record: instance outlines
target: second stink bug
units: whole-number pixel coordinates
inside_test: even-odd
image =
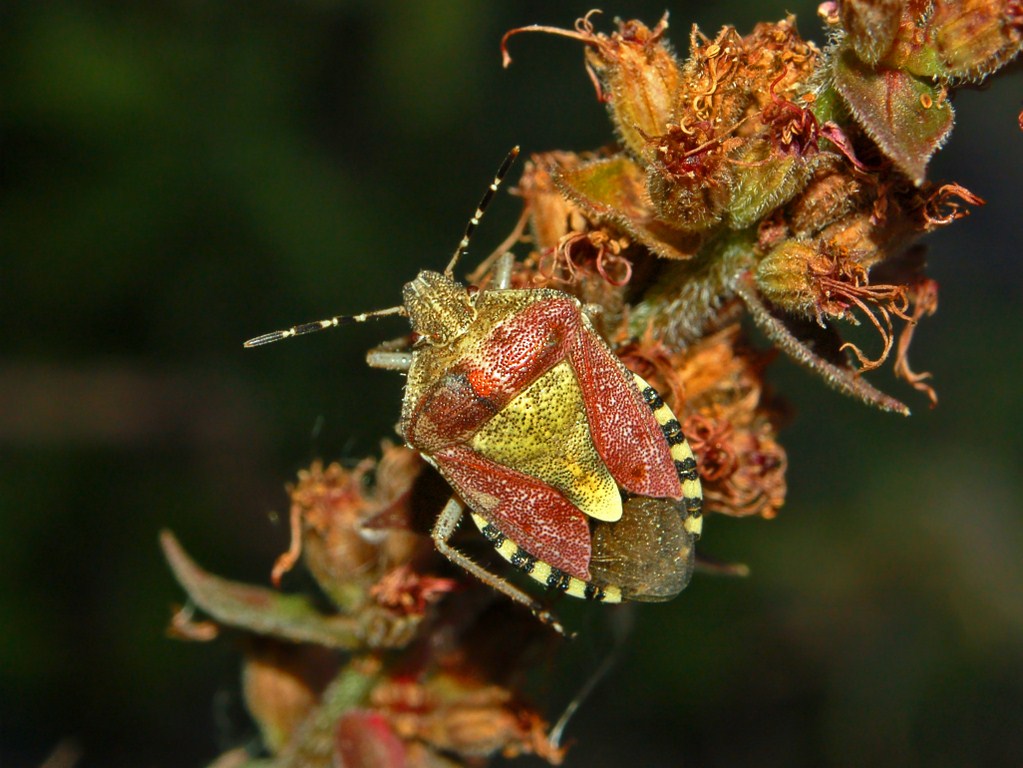
[[[693,568],[694,544],[702,528],[702,493],[695,459],[676,418],[653,388],[626,368],[596,331],[578,299],[555,289],[510,289],[510,255],[499,262],[492,288],[470,289],[452,276],[486,207],[518,153],[517,147],[506,158],[481,201],[444,273],[425,270],[403,288],[402,305],[358,315],[339,316],[266,334],[245,343],[251,347],[344,324],[390,315],[408,316],[415,341],[405,350],[390,344],[369,353],[371,366],[407,372],[400,427],[404,440],[438,470],[455,492],[433,526],[432,539],[443,556],[548,621],[553,619],[528,593],[481,566],[449,543],[467,507],[475,524],[504,558],[546,586],[575,597],[607,602],[668,600],[686,586]]]

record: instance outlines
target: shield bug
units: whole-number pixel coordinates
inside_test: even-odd
[[[555,289],[510,289],[511,254],[500,259],[491,286],[478,290],[455,281],[453,272],[486,208],[518,153],[517,147],[506,158],[478,206],[444,272],[424,270],[403,288],[402,305],[359,315],[339,316],[266,334],[245,342],[251,347],[336,326],[391,315],[408,316],[413,332],[411,344],[389,343],[368,353],[369,365],[408,373],[399,426],[406,442],[436,468],[455,492],[436,520],[431,534],[438,550],[451,561],[556,626],[551,616],[525,591],[495,575],[449,543],[468,505],[471,518],[502,557],[547,587],[576,597],[606,602],[668,600],[686,586],[693,568],[693,545],[701,530],[702,495],[695,459],[676,418],[653,388],[626,368],[596,331],[578,299]]]

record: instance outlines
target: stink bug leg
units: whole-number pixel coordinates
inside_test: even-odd
[[[452,496],[440,514],[432,530],[431,536],[437,548],[448,560],[462,568],[484,583],[517,602],[529,608],[534,615],[544,623],[549,625],[561,634],[565,634],[565,630],[555,617],[538,602],[526,593],[509,582],[491,573],[459,550],[450,545],[449,541],[457,528],[465,511],[463,503],[456,497]]]
[[[371,367],[402,372],[406,372],[411,365],[412,353],[405,339],[399,339],[386,342],[371,350],[367,354],[367,364]]]
[[[514,264],[514,255],[510,252],[506,252],[498,257],[497,261],[494,265],[493,274],[494,289],[500,290],[504,290],[509,288],[511,284],[512,271]]]

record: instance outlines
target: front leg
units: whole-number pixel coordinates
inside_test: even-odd
[[[497,290],[502,290],[510,288],[511,284],[511,279],[514,266],[514,255],[510,252],[504,252],[497,260],[493,269],[493,288]]]
[[[412,364],[413,352],[409,347],[409,339],[404,337],[385,342],[372,349],[367,353],[366,360],[369,367],[402,372],[407,372]]]

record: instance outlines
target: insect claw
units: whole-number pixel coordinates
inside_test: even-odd
[[[560,635],[571,641],[577,637],[577,633],[567,631],[554,614],[549,611],[538,606],[533,606],[531,610],[535,617],[544,624],[550,627]]]

